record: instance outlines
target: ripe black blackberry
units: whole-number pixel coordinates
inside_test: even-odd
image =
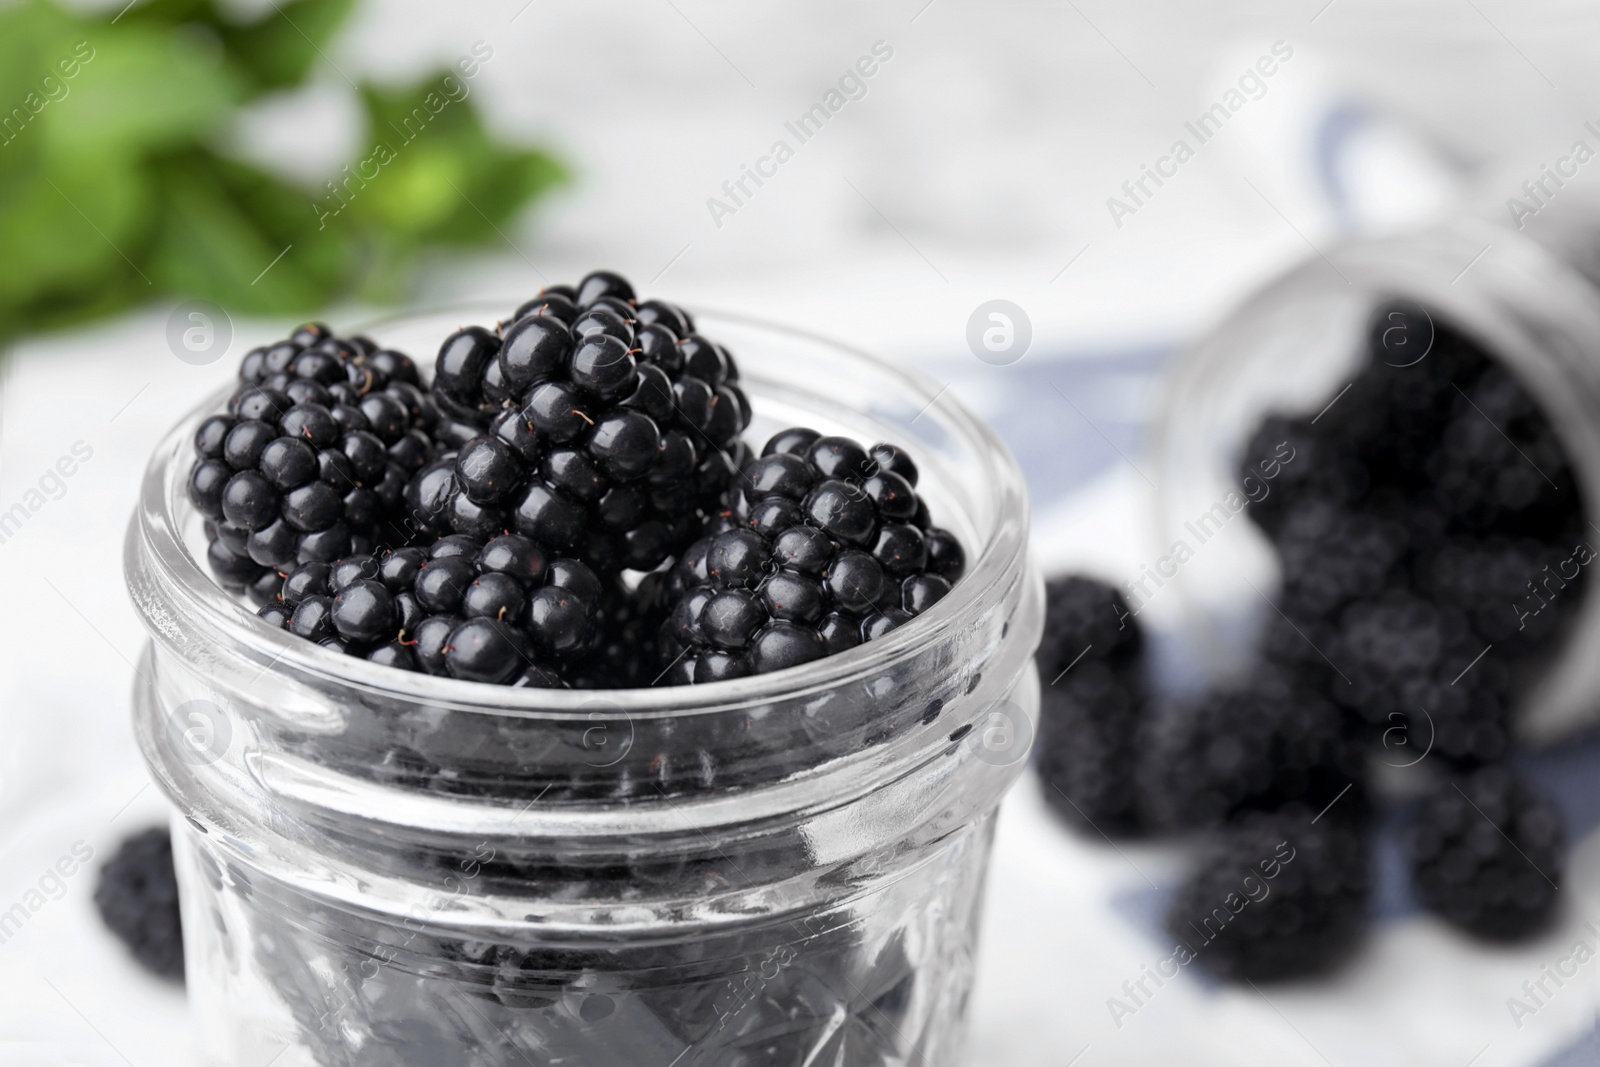
[[[1137,771],[1141,755],[1140,737],[1148,701],[1135,664],[1120,665],[1086,657],[1053,685],[1046,684],[1042,692],[1040,719],[1034,757],[1046,804],[1071,825],[1114,838],[1138,836],[1146,829]]]
[[[704,682],[775,671],[846,650],[889,633],[941,599],[965,569],[964,552],[952,534],[932,525],[927,507],[915,491],[918,468],[900,448],[882,443],[869,450],[849,439],[797,427],[777,433],[741,473],[739,491],[703,539],[690,546],[671,573],[651,576],[672,608],[661,638],[674,684]]]
[[[1062,575],[1046,583],[1046,615],[1043,635],[1036,657],[1042,678],[1047,684],[1080,657],[1125,663],[1137,658],[1143,647],[1142,634],[1122,594],[1110,585],[1080,575]]]
[[[209,563],[222,585],[265,605],[275,594],[275,573],[313,560],[330,560],[408,539],[400,515],[407,481],[432,455],[433,404],[419,386],[415,364],[404,354],[378,349],[363,338],[339,339],[318,324],[307,324],[286,340],[247,353],[240,366],[241,384],[229,400],[226,413],[207,418],[194,435],[197,455],[188,483],[190,499],[207,520]]]
[[[1560,631],[1579,601],[1574,585],[1593,556],[1581,531],[1569,531],[1566,536],[1552,543],[1532,538],[1458,535],[1443,539],[1432,552],[1419,556],[1413,566],[1413,583],[1420,595],[1464,611],[1475,634],[1503,651],[1525,654],[1539,649]]]
[[[1271,535],[1278,529],[1287,513],[1313,499],[1334,506],[1344,506],[1360,499],[1371,485],[1368,472],[1358,458],[1307,420],[1271,415],[1266,418],[1242,449],[1236,471],[1241,486],[1259,496],[1245,510],[1252,520]],[[1254,487],[1265,484],[1267,491],[1263,497]]]
[[[1505,765],[1495,765],[1441,783],[1419,808],[1407,841],[1414,887],[1420,900],[1430,910],[1468,933],[1488,940],[1509,941],[1532,935],[1545,927],[1554,915],[1564,864],[1564,837],[1561,819],[1550,803],[1527,786]]]
[[[1277,606],[1292,616],[1302,614],[1325,618],[1358,597],[1375,595],[1393,580],[1407,548],[1405,529],[1390,519],[1335,506],[1315,498],[1288,509],[1274,537],[1282,565],[1282,591]]]
[[[130,950],[141,965],[163,978],[182,981],[184,977],[183,935],[170,835],[165,828],[153,828],[126,839],[102,868],[93,898],[104,923]]]
[[[1041,711],[1034,757],[1046,803],[1071,824],[1114,837],[1134,836],[1144,829],[1136,777],[1142,724],[1147,698],[1142,677],[1142,634],[1123,597],[1114,588],[1084,576],[1061,576],[1047,582],[1044,636],[1036,656],[1041,682]]]
[[[1460,529],[1491,531],[1548,540],[1564,534],[1578,505],[1573,475],[1564,449],[1543,410],[1509,372],[1497,366],[1485,371],[1471,389],[1462,391],[1425,467],[1434,500]]]
[[[1256,982],[1282,980],[1326,972],[1350,954],[1367,925],[1371,882],[1368,835],[1360,828],[1336,819],[1277,812],[1252,812],[1228,824],[1205,843],[1167,913],[1166,928],[1197,964],[1218,977]]]
[[[431,548],[403,547],[376,556],[364,554],[329,563],[314,561],[293,569],[284,577],[278,603],[263,608],[261,614],[297,635],[391,667],[484,682],[542,688],[567,686],[567,672],[592,651],[596,638],[596,618],[603,600],[601,583],[587,566],[574,560],[554,557],[536,543],[518,534],[504,534],[486,541],[459,534],[441,538]]]
[[[1150,717],[1145,757],[1140,769],[1147,812],[1154,824],[1162,829],[1180,830],[1216,826],[1246,810],[1286,810],[1317,816],[1327,808],[1330,818],[1349,819],[1365,814],[1365,762],[1361,745],[1336,707],[1288,673],[1263,667],[1242,683],[1212,690],[1195,702],[1166,700]]]
[[[733,359],[722,347],[696,333],[688,313],[659,301],[637,301],[625,279],[597,271],[572,290],[547,289],[494,331],[468,326],[445,340],[439,353],[432,390],[445,419],[440,441],[454,450],[420,473],[407,492],[412,514],[435,532],[462,532],[485,537],[511,529],[584,560],[601,573],[653,569],[688,545],[726,492],[747,452],[738,439],[751,417]]]

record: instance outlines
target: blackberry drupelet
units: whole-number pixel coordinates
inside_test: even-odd
[[[553,556],[532,540],[512,533],[484,541],[461,534],[441,538],[430,548],[404,547],[376,556],[364,553],[329,564],[315,560],[286,574],[278,603],[262,610],[263,617],[283,621],[290,632],[310,640],[337,642],[343,651],[392,667],[489,683],[539,687],[565,687],[569,670],[591,653],[598,638],[596,620],[604,599],[600,582],[584,563]]]
[[[1212,690],[1195,702],[1165,701],[1151,716],[1141,773],[1149,817],[1161,829],[1184,830],[1218,825],[1241,812],[1283,809],[1317,817],[1326,807],[1330,819],[1353,819],[1365,813],[1365,762],[1359,738],[1354,735],[1335,706],[1285,672],[1262,668],[1243,683]]]
[[[446,423],[439,439],[453,450],[417,476],[407,493],[412,512],[434,532],[456,531],[483,537],[513,530],[586,561],[600,574],[656,568],[699,536],[701,523],[717,508],[748,452],[738,439],[751,417],[732,357],[720,346],[698,334],[688,313],[659,301],[635,302],[631,287],[617,275],[596,271],[570,292],[550,290],[524,305],[496,331],[470,326],[444,340],[432,388]]]
[[[1339,820],[1294,814],[1252,812],[1223,827],[1203,846],[1167,914],[1167,930],[1202,968],[1222,978],[1255,982],[1283,980],[1327,972],[1351,953],[1367,924],[1371,881],[1368,835],[1364,830]]]
[[[1564,862],[1564,836],[1560,817],[1550,803],[1517,778],[1507,766],[1495,765],[1441,783],[1419,808],[1407,842],[1415,892],[1427,908],[1470,934],[1489,940],[1508,941],[1528,937],[1546,927],[1555,911]]]
[[[778,433],[742,471],[739,492],[702,538],[689,547],[672,572],[651,577],[672,607],[661,637],[674,684],[704,682],[770,672],[816,660],[882,636],[938,602],[962,573],[966,559],[954,536],[932,525],[926,505],[916,493],[917,467],[900,448],[882,443],[869,450],[851,439],[795,428]]]
[[[183,937],[170,834],[165,828],[153,828],[126,839],[102,868],[93,898],[104,923],[131,951],[141,966],[164,978],[182,982],[184,975]]]
[[[1084,576],[1062,576],[1047,582],[1044,636],[1036,656],[1041,681],[1041,711],[1034,757],[1046,803],[1071,824],[1114,837],[1137,836],[1144,828],[1136,773],[1147,697],[1142,677],[1142,634],[1122,595],[1111,587]]]
[[[260,606],[276,594],[274,573],[314,560],[328,560],[409,539],[400,514],[406,483],[432,456],[433,404],[419,385],[416,367],[404,354],[378,349],[363,338],[339,339],[319,324],[307,324],[286,340],[247,353],[240,366],[241,382],[223,413],[205,419],[195,434],[197,457],[189,478],[189,497],[207,521],[209,563],[222,585],[246,593]]]

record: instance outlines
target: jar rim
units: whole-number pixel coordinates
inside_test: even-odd
[[[231,384],[186,413],[159,442],[146,469],[137,507],[128,528],[125,567],[131,596],[154,640],[172,637],[135,575],[146,562],[160,577],[163,597],[188,620],[188,627],[272,667],[291,669],[301,676],[378,699],[397,698],[458,712],[564,719],[590,717],[598,705],[646,717],[672,717],[711,713],[818,694],[905,663],[960,627],[985,606],[998,602],[1024,569],[1031,507],[1020,467],[999,434],[929,377],[818,333],[734,312],[694,307],[695,318],[821,346],[898,383],[925,414],[943,399],[939,416],[985,466],[981,479],[994,495],[993,520],[979,544],[967,545],[967,570],[938,603],[885,636],[820,660],[770,673],[694,685],[619,689],[540,689],[499,686],[394,669],[321,646],[270,627],[253,609],[220,586],[186,544],[180,515],[193,508],[182,494],[179,473],[192,459],[192,433],[199,420],[217,411]],[[356,324],[354,333],[455,312],[474,313],[504,308],[482,300],[409,309]],[[742,366],[743,378],[759,382],[762,376]]]

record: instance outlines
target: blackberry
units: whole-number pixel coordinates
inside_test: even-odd
[[[1203,845],[1189,876],[1171,904],[1166,921],[1168,931],[1200,966],[1220,978],[1253,982],[1283,980],[1326,972],[1350,954],[1367,925],[1371,880],[1368,836],[1361,830],[1339,820],[1278,812],[1254,812],[1227,825]]]
[[[491,683],[541,687],[564,687],[567,670],[591,652],[597,639],[596,618],[604,600],[601,583],[586,565],[571,559],[554,557],[528,538],[505,533],[486,541],[458,534],[440,539],[428,550],[407,546],[378,555],[360,554],[330,564],[314,560],[287,573],[277,604],[262,610],[264,618],[284,620],[288,631],[309,640],[338,642],[344,652],[398,668]]]
[[[916,492],[917,467],[901,449],[881,443],[870,451],[851,439],[795,428],[778,433],[742,471],[740,490],[702,538],[689,547],[673,570],[653,577],[672,608],[661,638],[674,683],[705,682],[785,669],[851,648],[889,633],[941,599],[965,569],[963,549],[951,534],[932,525],[926,506]]]
[[[1491,366],[1472,388],[1457,395],[1454,411],[1425,467],[1434,500],[1462,528],[1517,534],[1546,540],[1560,535],[1577,505],[1573,474],[1552,426],[1529,394],[1504,369]]]
[[[319,324],[307,324],[284,341],[248,352],[240,364],[241,383],[227,403],[227,412],[206,418],[195,434],[196,459],[188,483],[189,498],[207,519],[208,558],[216,578],[228,589],[247,592],[259,606],[275,597],[274,573],[314,560],[328,560],[409,539],[400,512],[407,481],[434,453],[430,431],[435,418],[432,402],[419,386],[416,367],[406,355],[377,348],[364,338],[340,339]]]
[[[1110,586],[1084,576],[1061,576],[1047,582],[1044,636],[1036,657],[1041,679],[1041,712],[1034,758],[1047,804],[1071,824],[1116,838],[1137,835],[1143,828],[1136,775],[1146,697],[1141,674],[1142,634],[1122,595]]]
[[[602,574],[655,568],[687,546],[723,498],[747,452],[738,438],[751,419],[734,360],[722,347],[696,333],[689,314],[659,301],[634,302],[632,287],[616,275],[596,271],[571,292],[547,290],[494,331],[472,325],[444,340],[432,389],[446,424],[439,438],[451,451],[416,476],[407,495],[413,514],[435,532],[461,532],[483,537],[513,530],[582,559]]]
[[[1213,826],[1245,811],[1285,809],[1316,816],[1328,809],[1331,818],[1353,818],[1365,812],[1365,763],[1359,739],[1351,734],[1337,708],[1284,672],[1263,668],[1243,683],[1213,690],[1194,702],[1168,700],[1151,715],[1142,774],[1145,798],[1153,822],[1160,828],[1181,830]]]
[[[1443,540],[1436,549],[1415,561],[1413,582],[1419,593],[1440,604],[1453,606],[1466,613],[1473,632],[1485,642],[1519,654],[1532,652],[1545,645],[1564,625],[1582,593],[1570,587],[1582,582],[1580,567],[1593,555],[1575,534],[1553,544],[1530,538],[1457,535]]]
[[[153,828],[126,839],[102,868],[93,898],[103,922],[129,949],[142,966],[159,976],[181,982],[184,977],[183,935],[170,832],[162,828]]]
[[[1560,818],[1549,802],[1529,788],[1507,766],[1495,765],[1441,783],[1419,808],[1407,842],[1414,888],[1426,908],[1476,937],[1498,941],[1520,940],[1545,928],[1554,914],[1564,863],[1564,837]]]
[[[1387,725],[1395,714],[1411,714],[1417,707],[1407,690],[1420,680],[1437,680],[1446,668],[1446,660],[1457,661],[1449,655],[1470,648],[1473,654],[1483,649],[1472,636],[1463,613],[1447,606],[1443,607],[1398,588],[1347,606],[1337,619],[1335,635],[1326,653],[1343,677],[1329,689],[1335,700],[1373,725]]]
[[[1460,399],[1460,389],[1470,390],[1491,364],[1486,353],[1475,343],[1414,305],[1396,301],[1377,309],[1369,326],[1369,360],[1344,392],[1316,417],[1317,427],[1381,479],[1415,492],[1428,490],[1424,467]]]
[[[1407,548],[1405,529],[1387,518],[1341,508],[1315,498],[1288,511],[1275,535],[1283,576],[1279,607],[1287,613],[1325,617],[1357,598],[1377,594],[1389,583]]]
[[[1290,511],[1313,499],[1338,507],[1360,500],[1370,486],[1369,473],[1356,457],[1306,420],[1268,416],[1244,446],[1238,465],[1238,478],[1247,489],[1265,483],[1268,491],[1245,510],[1255,523],[1272,535]]]
[[[1137,772],[1141,753],[1140,740],[1147,699],[1135,665],[1120,665],[1086,657],[1056,682],[1043,687],[1035,759],[1045,802],[1068,823],[1113,838],[1136,836],[1145,829]]]
[[[1142,650],[1142,634],[1122,594],[1111,586],[1084,576],[1066,575],[1051,579],[1046,585],[1046,615],[1043,637],[1036,656],[1043,681],[1048,684],[1080,657],[1125,663],[1136,658]]]
[[[567,673],[575,687],[597,689],[622,688],[647,688],[665,681],[660,642],[662,627],[666,620],[668,605],[661,602],[659,591],[651,585],[634,591],[621,581],[615,581],[605,587],[600,598],[595,625],[595,637],[582,661]]]

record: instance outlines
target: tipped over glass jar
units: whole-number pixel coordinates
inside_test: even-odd
[[[1184,661],[1203,664],[1218,677],[1243,672],[1257,653],[1253,632],[1297,624],[1276,606],[1284,575],[1281,560],[1260,525],[1261,502],[1284,490],[1278,462],[1241,470],[1248,443],[1270,417],[1311,430],[1333,408],[1332,423],[1360,415],[1343,409],[1364,403],[1361,387],[1346,394],[1374,365],[1387,372],[1419,365],[1443,336],[1482,353],[1526,393],[1558,443],[1577,503],[1575,540],[1588,539],[1600,491],[1600,206],[1572,196],[1566,204],[1575,213],[1538,235],[1468,217],[1416,233],[1347,242],[1320,252],[1261,288],[1180,360],[1171,377],[1154,451],[1157,470],[1155,535],[1162,545],[1184,545],[1181,561],[1148,581],[1174,587],[1163,608]],[[1600,660],[1591,653],[1600,641],[1600,601],[1589,582],[1558,606],[1571,616],[1556,637],[1538,650],[1513,712],[1512,728],[1521,742],[1545,745],[1600,722]],[[1515,631],[1548,577],[1534,565],[1508,583],[1484,580],[1495,592],[1495,624]],[[1480,408],[1482,437],[1518,447]],[[1337,672],[1340,664],[1299,628],[1287,640],[1308,643]],[[1276,459],[1307,465],[1286,441]],[[1548,479],[1524,453],[1526,480]],[[1458,387],[1448,399],[1463,406],[1474,400]],[[1566,589],[1575,572],[1554,579],[1553,590]],[[1257,521],[1231,521],[1243,510]],[[1296,469],[1295,478],[1319,474]]]
[[[495,687],[392,669],[312,644],[268,625],[205,572],[203,523],[184,493],[195,428],[213,405],[188,415],[158,447],[125,548],[128,586],[152,638],[136,683],[136,732],[155,779],[175,806],[174,843],[183,902],[189,994],[209,1062],[300,1065],[699,1064],[952,1064],[958,1059],[995,806],[1024,768],[1039,697],[1031,658],[1043,622],[1040,582],[1027,557],[1028,501],[1019,469],[993,432],[922,379],[832,343],[730,317],[705,315],[706,330],[738,352],[755,419],[750,440],[790,424],[904,445],[924,473],[918,490],[967,550],[967,574],[928,612],[872,643],[786,671],[690,687],[584,691]],[[425,355],[458,324],[462,308],[375,324],[368,331],[384,345]]]

